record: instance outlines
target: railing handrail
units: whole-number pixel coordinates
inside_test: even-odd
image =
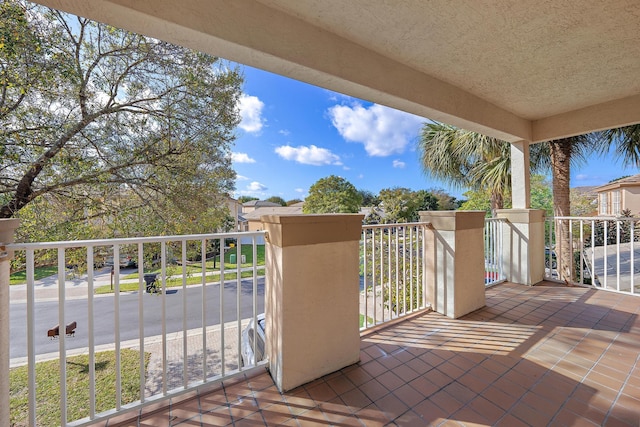
[[[409,223],[400,223],[378,224],[371,224],[363,225],[362,227],[363,231],[364,229],[387,228],[397,227],[416,226],[426,226],[431,225],[431,222],[413,222]]]
[[[158,236],[127,238],[97,239],[87,240],[58,241],[25,243],[13,243],[5,245],[7,250],[17,251],[30,249],[35,250],[67,248],[103,246],[122,245],[144,243],[151,243],[181,241],[189,240],[218,239],[229,237],[245,237],[262,236],[267,233],[264,231],[251,231],[247,232],[233,232],[180,235]]]
[[[611,221],[615,220],[626,221],[640,221],[640,218],[615,216],[591,216],[587,217],[577,216],[559,216],[557,217],[546,217],[546,221],[561,220],[573,220],[596,221]]]

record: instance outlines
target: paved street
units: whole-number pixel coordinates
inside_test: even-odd
[[[139,302],[141,297],[143,304],[144,335],[148,337],[162,334],[162,306],[164,301],[166,316],[166,330],[170,333],[183,330],[183,317],[187,322],[187,329],[202,328],[202,286],[187,286],[186,293],[180,288],[169,288],[165,296],[154,294],[122,293],[119,299],[120,327],[120,340],[124,341],[138,338],[139,330]],[[58,324],[58,301],[36,298],[35,317],[35,325],[36,355],[57,352],[59,348],[59,341],[47,337],[47,330]],[[71,349],[88,347],[88,308],[85,286],[83,298],[73,294],[81,290],[81,286],[71,287],[67,286],[66,292],[70,294],[65,306],[65,322],[77,321],[76,335],[66,339],[66,348]],[[115,342],[115,298],[112,294],[94,297],[94,335],[96,346]],[[12,299],[10,310],[11,340],[10,358],[22,358],[26,356],[27,341],[26,326],[26,303]],[[206,325],[215,325],[220,323],[220,284],[210,284],[205,287],[206,305]],[[222,322],[230,322],[236,319],[238,300],[238,291],[235,281],[225,283],[222,294],[223,302]],[[253,292],[253,280],[242,280],[240,291],[240,317],[245,318],[252,316]],[[264,278],[259,278],[257,289],[258,312],[264,311]],[[186,312],[182,309],[186,303]]]
[[[627,292],[631,291],[632,278],[634,284],[635,292],[640,292],[640,244],[634,243],[632,252],[630,243],[621,243],[618,250],[618,245],[596,246],[594,249],[590,248],[585,249],[585,261],[590,264],[593,256],[595,262],[592,268],[598,281],[598,285],[610,289],[619,289]],[[592,249],[596,252],[592,256]]]

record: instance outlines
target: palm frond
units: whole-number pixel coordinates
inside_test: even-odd
[[[608,149],[615,143],[615,152],[617,157],[621,158],[624,166],[631,166],[640,167],[640,124],[638,124],[620,128],[612,129],[601,132],[601,137],[603,141],[602,146]]]

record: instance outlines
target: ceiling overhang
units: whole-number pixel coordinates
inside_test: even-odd
[[[363,0],[339,1],[279,0],[37,0],[42,4],[309,83],[335,91],[513,142],[522,140],[536,142],[561,138],[640,122],[640,8],[635,0],[612,0],[608,2],[567,2],[561,5],[552,0],[497,0],[479,3],[472,0],[456,2],[446,0],[390,2]]]

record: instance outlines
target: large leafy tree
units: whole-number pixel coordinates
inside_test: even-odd
[[[417,211],[439,210],[439,201],[445,199],[444,192],[442,194],[437,190],[430,191],[426,190],[419,190],[414,193],[417,199]],[[451,195],[448,200],[455,200]],[[418,220],[417,213],[415,219]]]
[[[436,202],[437,210],[454,210],[459,208],[459,201],[453,196],[448,193],[442,189],[431,189],[430,194],[435,198]]]
[[[382,189],[379,194],[380,204],[383,208],[384,212],[384,221],[388,223],[413,222],[419,220],[419,211],[434,210],[438,210],[438,200],[434,194],[426,190],[413,191],[407,188],[395,187],[394,188]]]
[[[368,190],[360,189],[358,191],[362,197],[363,201],[362,202],[362,206],[367,207],[373,207],[377,206],[381,202],[380,201],[379,197],[372,192]]]
[[[283,206],[287,206],[287,203],[282,197],[278,196],[272,196],[267,199],[266,200],[266,201],[279,204],[279,205]]]
[[[419,201],[414,192],[407,188],[397,187],[384,189],[379,192],[380,204],[384,211],[385,215],[384,219],[386,223],[412,222],[417,214]]]
[[[362,197],[354,186],[344,178],[333,175],[320,179],[310,187],[309,194],[306,198],[303,208],[303,212],[308,214],[313,213],[355,213],[359,212],[362,202]]]
[[[25,208],[37,201],[47,202],[65,201],[65,221],[104,219],[104,224],[130,224],[134,221],[150,220],[155,231],[165,232],[213,225],[221,216],[222,198],[233,190],[234,173],[230,161],[230,148],[239,118],[237,106],[242,80],[240,72],[214,57],[49,9],[14,0],[1,2],[0,34],[0,218],[20,216]],[[209,219],[200,221],[202,214]]]

